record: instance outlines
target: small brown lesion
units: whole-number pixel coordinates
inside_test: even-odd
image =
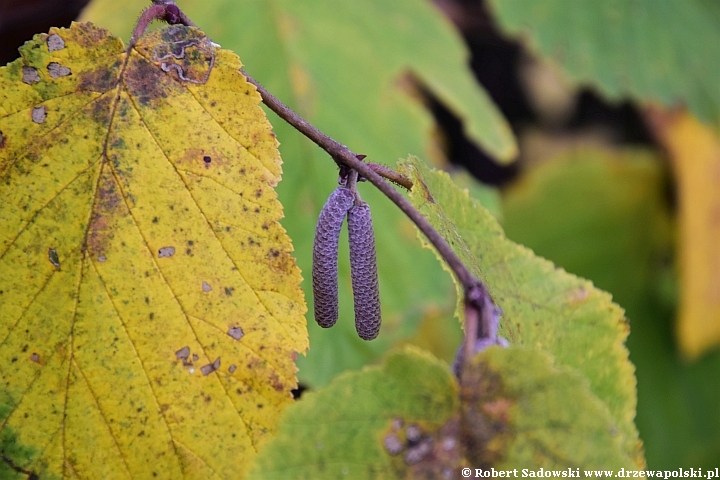
[[[57,34],[52,34],[47,37],[46,42],[48,47],[48,51],[51,52],[61,50],[65,48],[65,43],[63,39]]]
[[[51,78],[56,79],[61,77],[68,76],[72,75],[71,69],[56,62],[52,62],[48,64],[47,68]]]
[[[44,123],[47,117],[47,109],[44,105],[39,107],[34,107],[31,114],[32,121],[37,124],[41,124]]]
[[[101,256],[106,256],[106,251],[107,247],[114,236],[111,223],[113,218],[117,216],[123,216],[127,214],[122,196],[111,173],[107,172],[102,172],[96,195],[94,210],[88,230],[86,245],[89,252],[93,257],[97,258]]]
[[[78,90],[83,91],[90,91],[102,93],[106,92],[114,88],[117,84],[119,80],[118,72],[121,63],[119,60],[110,66],[105,66],[96,70],[87,72],[83,72],[79,75]]]
[[[422,194],[425,199],[430,203],[436,203],[436,202],[430,191],[424,181],[418,179],[418,183],[422,189]]]
[[[40,82],[40,77],[38,72],[36,68],[29,66],[22,66],[22,82],[31,85]]]

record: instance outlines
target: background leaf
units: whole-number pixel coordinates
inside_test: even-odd
[[[486,150],[499,159],[511,159],[517,151],[506,123],[467,69],[466,50],[448,21],[425,0],[380,1],[324,0],[304,1],[226,0],[211,2],[187,0],[178,3],[215,41],[242,54],[248,73],[319,128],[375,162],[393,163],[398,158],[430,150],[432,117],[414,97],[415,85],[408,79],[416,78],[465,120],[467,133]],[[369,343],[358,339],[354,328],[346,237],[341,238],[340,265],[340,320],[332,330],[323,330],[309,317],[312,348],[307,357],[298,359],[300,380],[314,387],[325,383],[337,373],[377,360],[392,344],[409,339],[424,318],[451,307],[452,285],[431,254],[417,245],[412,224],[374,188],[362,185],[362,195],[371,205],[375,225],[381,294],[383,325],[379,339]],[[283,223],[294,243],[298,264],[307,277],[311,266],[312,241],[317,214],[336,184],[337,173],[327,155],[303,139],[274,115],[270,115],[285,159],[284,177],[277,191],[287,213]],[[94,0],[83,16],[109,28],[118,34],[128,35],[139,10],[148,4],[145,0],[136,0],[120,3],[107,0]],[[311,300],[308,280],[303,284]]]
[[[500,332],[511,344],[531,346],[552,353],[558,366],[566,366],[578,371],[590,381],[591,391],[607,405],[623,438],[623,448],[640,466],[643,462],[640,443],[633,421],[636,403],[635,380],[624,341],[629,331],[622,310],[611,302],[609,295],[594,288],[591,283],[557,269],[549,262],[534,256],[531,251],[506,239],[497,221],[465,192],[457,188],[445,173],[431,170],[417,159],[411,157],[400,166],[414,182],[411,200],[446,239],[471,271],[485,282],[494,300],[503,310]]]
[[[653,0],[624,1],[620,0],[587,3],[556,0],[528,3],[522,0],[490,0],[492,9],[503,28],[512,35],[521,37],[542,54],[560,65],[575,82],[596,86],[611,99],[618,100],[628,96],[643,101],[658,101],[670,107],[682,100],[694,113],[705,120],[717,123],[720,118],[720,85],[714,81],[720,74],[720,62],[714,46],[720,43],[720,4],[714,1],[696,0],[658,2]]]
[[[305,305],[289,239],[278,222],[283,212],[272,187],[279,181],[280,161],[275,140],[253,87],[237,72],[242,64],[234,53],[215,49],[200,30],[170,26],[142,38],[128,56],[120,40],[87,23],[38,35],[21,49],[21,58],[0,70],[0,199],[0,372],[3,439],[11,435],[33,452],[9,458],[17,467],[46,476],[90,478],[148,478],[159,472],[167,476],[235,478],[275,426],[278,413],[293,399],[289,391],[296,386],[294,356],[308,347],[304,323]]]
[[[415,348],[389,354],[381,366],[366,367],[362,372],[349,372],[338,377],[329,385],[317,391],[305,394],[301,400],[288,408],[277,435],[260,453],[249,478],[263,479],[286,478],[291,471],[293,478],[321,479],[350,478],[401,478],[402,462],[389,456],[382,445],[383,432],[392,428],[396,431],[409,424],[418,423],[424,432],[434,431],[454,413],[458,404],[456,384],[447,366]]]
[[[720,140],[715,132],[705,127],[689,114],[664,114],[657,111],[654,116],[657,131],[672,160],[677,184],[679,211],[679,266],[681,287],[677,331],[680,348],[685,355],[693,359],[720,343],[720,189],[717,184],[720,179]]]
[[[466,435],[470,438],[468,455],[469,465],[491,465],[497,469],[527,468],[570,469],[574,473],[579,473],[577,469],[608,469],[633,468],[634,464],[625,447],[622,437],[617,435],[617,424],[605,405],[589,392],[587,380],[574,372],[552,368],[552,356],[538,350],[524,347],[499,348],[494,347],[477,355],[463,373],[461,397]]]
[[[669,254],[673,241],[670,228],[663,167],[652,152],[635,149],[614,151],[585,148],[562,153],[555,159],[528,171],[527,176],[504,194],[504,227],[507,235],[568,270],[592,279],[597,286],[611,292],[615,301],[624,306],[632,330],[627,342],[631,359],[637,368],[638,390],[637,426],[644,443],[648,467],[652,469],[693,468],[713,468],[720,453],[720,418],[717,406],[717,392],[720,388],[720,354],[715,352],[690,365],[678,357],[674,337],[675,292]]]
[[[261,479],[286,478],[289,471],[296,478],[455,478],[462,467],[470,466],[501,469],[525,468],[568,469],[608,469],[633,468],[633,463],[624,448],[622,436],[617,435],[617,426],[606,406],[588,390],[588,382],[576,373],[553,368],[551,356],[533,348],[513,347],[508,349],[492,348],[476,356],[464,372],[458,403],[458,387],[447,366],[414,349],[390,353],[382,366],[368,367],[361,372],[348,373],[333,380],[330,385],[307,395],[285,411],[277,436],[260,452],[250,477]]]

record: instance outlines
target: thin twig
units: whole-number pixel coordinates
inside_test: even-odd
[[[465,313],[465,340],[461,348],[462,364],[470,360],[475,352],[492,344],[506,344],[507,342],[497,336],[500,311],[495,305],[485,285],[470,272],[441,235],[436,231],[425,217],[404,197],[391,186],[382,176],[409,189],[413,187],[412,182],[401,174],[380,165],[367,164],[362,161],[364,155],[356,155],[345,146],[326,135],[309,123],[271,94],[261,85],[245,72],[241,70],[251,84],[255,86],[261,95],[263,101],[269,108],[328,153],[339,166],[352,169],[347,181],[355,192],[358,202],[362,202],[355,188],[358,174],[368,180],[400,208],[416,225],[433,245],[463,286]],[[195,25],[177,6],[173,0],[152,0],[153,5],[144,10],[139,18],[128,46],[129,52],[153,20],[163,20],[171,24]]]
[[[128,45],[128,52],[133,48],[138,40],[143,34],[151,22],[155,20],[163,20],[170,24],[181,24],[187,26],[196,26],[179,7],[175,4],[173,0],[152,0],[153,5],[146,8],[141,14],[138,20]]]
[[[470,320],[473,332],[466,332],[466,347],[469,354],[474,347],[479,334],[488,338],[497,336],[497,327],[493,328],[491,320],[495,314],[495,306],[485,285],[472,275],[445,240],[416,208],[367,164],[358,159],[356,155],[345,146],[326,135],[308,122],[271,94],[261,85],[243,70],[241,70],[251,84],[256,87],[266,105],[283,119],[328,153],[338,165],[344,165],[356,171],[374,185],[403,211],[425,235],[448,265],[463,286],[465,299],[466,319]],[[475,310],[470,316],[468,309]],[[464,357],[469,360],[469,355]]]

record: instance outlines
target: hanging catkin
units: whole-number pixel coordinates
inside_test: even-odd
[[[315,320],[321,327],[328,328],[333,326],[338,318],[338,248],[340,231],[345,217],[348,211],[353,205],[354,195],[348,188],[341,186],[333,191],[322,209],[317,223],[313,249],[313,263],[312,272]]]
[[[381,323],[381,317],[376,256],[372,219],[369,206],[365,204],[353,206],[348,213],[348,231],[350,251],[351,278],[354,298],[355,324],[358,335],[365,340],[372,340],[378,335]]]

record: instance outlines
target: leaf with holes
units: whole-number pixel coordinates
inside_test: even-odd
[[[274,190],[281,172],[277,142],[260,107],[260,97],[238,72],[241,63],[233,53],[218,48],[199,30],[176,25],[145,35],[128,54],[119,39],[91,24],[78,24],[37,36],[21,49],[21,58],[0,70],[0,358],[2,441],[14,447],[3,452],[13,470],[51,477],[108,478],[150,478],[154,473],[177,478],[236,478],[276,424],[278,414],[292,399],[290,390],[296,386],[294,356],[307,349],[306,308],[290,242],[278,221],[283,213]]]
[[[180,7],[217,42],[240,53],[248,73],[319,129],[376,163],[392,163],[410,153],[431,153],[433,116],[419,101],[414,84],[416,79],[462,119],[470,138],[496,158],[513,159],[517,151],[509,126],[482,88],[477,84],[468,65],[468,52],[456,30],[429,0],[303,0],[213,0],[177,0]],[[411,222],[371,185],[360,185],[363,199],[371,205],[375,231],[383,325],[379,337],[371,342],[360,340],[355,330],[347,237],[342,232],[339,255],[339,320],[333,330],[320,329],[310,314],[308,323],[313,349],[298,361],[300,381],[314,387],[320,386],[342,371],[378,361],[390,346],[415,334],[422,319],[451,309],[452,284],[431,254],[418,245]],[[278,193],[287,214],[282,222],[293,240],[301,270],[310,273],[315,222],[338,176],[325,153],[271,113],[270,117],[281,144],[282,157],[288,159]],[[145,0],[92,0],[83,14],[85,18],[108,26],[115,34],[129,34],[138,11],[149,3]],[[311,282],[304,282],[308,302],[312,302]]]

